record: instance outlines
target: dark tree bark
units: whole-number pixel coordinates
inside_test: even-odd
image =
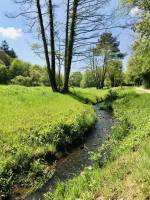
[[[52,71],[51,66],[51,65],[49,57],[48,45],[47,44],[46,36],[43,20],[41,9],[40,2],[40,0],[36,0],[36,4],[37,8],[39,21],[41,32],[42,39],[44,48],[44,52],[46,61],[48,74],[51,86],[53,91],[57,91],[57,88],[55,76],[54,77],[55,67]],[[53,66],[55,64],[54,60],[53,62]],[[49,22],[52,23],[53,23],[53,19],[52,21]],[[52,60],[55,58],[53,56]],[[52,47],[54,44],[53,42]],[[54,56],[56,54],[52,55]]]
[[[64,76],[65,78],[68,70],[68,55],[67,57],[68,53],[68,45],[69,31],[69,20],[70,6],[70,0],[68,0],[67,3],[67,7],[66,22],[66,31],[65,46],[65,50],[64,65]],[[67,90],[67,88],[66,90],[64,86],[64,91]],[[67,84],[66,82],[65,84]]]
[[[66,63],[64,75],[64,86],[63,90],[64,92],[68,92],[69,84],[69,79],[71,67],[72,60],[73,54],[73,50],[75,35],[76,22],[77,16],[77,11],[79,0],[74,0],[73,4],[72,13],[71,19],[70,32],[68,39],[68,46],[67,51],[66,58],[65,58],[67,62]]]
[[[79,61],[78,59],[80,56],[80,60],[85,60],[89,51],[89,46],[96,44],[99,37],[99,32],[105,29],[113,28],[112,23],[107,23],[112,17],[102,9],[110,0],[66,0],[66,6],[67,10],[66,21],[65,34],[62,32],[60,33],[62,42],[61,49],[63,57],[64,72],[64,76],[63,91],[68,93],[69,85],[69,78],[71,69],[71,65],[75,60],[73,58]],[[54,26],[54,18],[57,22],[57,17],[54,16],[54,5],[57,10],[58,1],[50,0],[44,0],[46,1],[38,0],[15,0],[14,2],[20,6],[20,13],[13,15],[9,17],[17,17],[21,16],[25,18],[29,27],[29,31],[36,33],[37,29],[34,31],[34,27],[40,26],[40,32],[41,33],[37,32],[39,46],[37,48],[39,53],[44,54],[47,67],[48,74],[50,81],[53,92],[60,90],[60,87],[57,88],[56,76],[56,72],[55,67],[57,67],[56,54],[58,46],[57,45],[56,32],[58,32],[57,27]],[[63,23],[61,21],[62,28],[58,29],[61,31],[64,30]],[[101,73],[96,77],[98,82],[100,77],[101,78]],[[58,63],[58,71],[59,67],[60,63]],[[40,41],[39,38],[41,38],[42,42]],[[97,86],[99,88],[99,82]],[[65,39],[65,44],[63,43]]]
[[[50,43],[51,49],[51,64],[52,76],[53,84],[56,92],[57,90],[56,75],[55,71],[56,67],[55,60],[56,55],[55,54],[55,42],[54,27],[54,23],[53,16],[54,18],[53,13],[53,7],[52,2],[53,1],[49,0],[49,7],[48,5],[49,13],[50,29],[50,41],[51,45]]]

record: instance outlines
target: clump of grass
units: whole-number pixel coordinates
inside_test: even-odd
[[[57,151],[57,147],[72,143],[75,140],[83,136],[86,130],[94,123],[96,116],[94,109],[91,105],[86,105],[73,98],[68,94],[65,95],[51,92],[50,88],[42,87],[30,88],[19,86],[0,86],[0,112],[1,112],[0,129],[0,194],[5,193],[9,193],[12,189],[18,185],[30,187],[34,185],[35,188],[47,179],[53,171],[46,160],[44,159],[46,154],[53,154]]]
[[[121,90],[120,88],[117,92],[119,97],[120,98],[112,103],[115,119],[116,117],[116,122],[114,126],[112,131],[112,135],[100,149],[98,153],[95,156],[95,161],[98,163],[92,171],[87,170],[81,175],[83,176],[78,176],[64,183],[59,183],[55,190],[52,194],[46,194],[45,199],[57,200],[61,199],[70,200],[80,199],[84,200],[99,199],[148,199],[150,192],[150,179],[149,175],[150,161],[149,163],[150,151],[149,137],[150,135],[150,122],[149,118],[150,114],[150,94],[144,94],[138,95],[131,89],[127,89]]]

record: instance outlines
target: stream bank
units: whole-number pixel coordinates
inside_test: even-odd
[[[59,181],[64,181],[73,177],[79,174],[83,171],[85,167],[92,168],[93,162],[91,161],[89,152],[96,152],[101,144],[103,143],[108,136],[108,135],[111,131],[111,128],[113,124],[112,114],[109,112],[104,110],[100,110],[100,104],[96,104],[95,107],[97,116],[97,120],[94,127],[85,139],[83,144],[82,144],[76,148],[72,149],[72,152],[66,156],[57,161],[56,165],[56,169],[54,174],[52,178],[45,184],[44,183],[43,187],[34,192],[25,199],[30,200],[42,200],[46,192],[51,192]]]

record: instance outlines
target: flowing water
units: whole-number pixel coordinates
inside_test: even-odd
[[[97,151],[100,145],[104,142],[108,135],[111,131],[111,129],[113,122],[112,116],[110,112],[99,110],[100,106],[98,103],[95,107],[97,114],[97,120],[95,126],[91,131],[91,132],[85,139],[83,144],[76,148],[72,150],[70,154],[56,162],[56,169],[54,174],[52,178],[41,188],[35,192],[30,195],[30,196],[25,199],[30,200],[42,200],[45,193],[48,192],[52,191],[54,187],[58,181],[63,181],[73,177],[79,174],[83,171],[85,167],[91,167],[92,165],[92,161],[90,160],[90,156],[89,152],[93,151],[93,152]]]

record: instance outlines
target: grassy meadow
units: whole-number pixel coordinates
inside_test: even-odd
[[[106,101],[106,105],[102,108],[109,108],[111,103],[113,110],[113,114],[116,120],[116,121],[112,130],[112,134],[100,148],[98,152],[91,157],[95,162],[95,167],[91,170],[86,169],[81,175],[62,183],[58,183],[55,190],[52,194],[48,193],[45,195],[45,199],[50,200],[74,200],[78,199],[83,200],[109,200],[107,199],[145,200],[150,198],[150,171],[149,173],[150,165],[150,94],[136,94],[135,90],[131,89],[121,89],[114,91],[112,96],[117,100]]]
[[[104,98],[106,94],[106,91],[97,93],[95,89],[74,89],[74,94],[62,95],[64,94],[54,93],[47,87],[34,87],[29,88],[21,86],[0,86],[0,181],[1,189],[0,194],[12,192],[12,188],[15,193],[18,187],[27,186],[32,189],[36,188],[50,177],[53,172],[53,168],[48,163],[46,154],[50,155],[55,153],[59,147],[64,146],[71,143],[75,140],[81,138],[83,135],[94,122],[96,118],[95,109],[89,104],[84,104],[80,101],[85,97],[85,99],[92,103],[96,103],[98,99]]]

